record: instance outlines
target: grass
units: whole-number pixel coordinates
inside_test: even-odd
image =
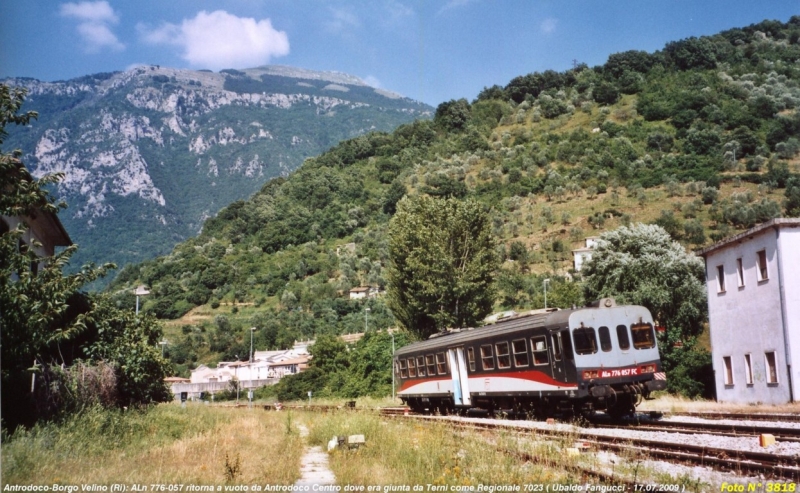
[[[308,446],[319,445],[325,448],[332,436],[364,435],[367,443],[357,450],[335,450],[328,458],[339,485],[440,485],[457,486],[598,483],[581,471],[596,470],[616,477],[635,478],[641,482],[680,483],[689,491],[705,490],[708,485],[689,477],[672,477],[646,464],[646,457],[621,454],[612,460],[608,454],[596,452],[567,454],[578,436],[550,437],[531,432],[521,434],[511,431],[463,431],[443,422],[422,422],[387,418],[371,412],[335,411],[326,414],[300,411],[266,412],[262,410],[216,406],[163,404],[146,411],[107,411],[95,409],[76,416],[59,425],[47,424],[3,438],[2,457],[3,473],[2,484],[152,484],[291,484],[300,477],[301,458]],[[656,408],[681,407],[700,408],[695,402],[663,398],[654,401]],[[374,408],[383,401],[358,402],[362,409]],[[301,424],[311,431],[305,439],[298,433]]]
[[[296,437],[285,432],[281,415],[252,410],[193,405],[183,408],[175,404],[163,404],[147,411],[110,411],[94,409],[73,417],[61,425],[50,424],[40,425],[28,431],[19,431],[9,438],[4,437],[2,450],[3,484],[149,483],[156,482],[207,484],[270,482],[274,484],[292,484],[299,476],[299,462],[304,448]]]
[[[763,413],[777,413],[800,414],[800,404],[796,403],[792,403],[780,405],[756,404],[727,403],[710,400],[693,400],[678,396],[665,394],[659,395],[656,399],[644,401],[636,410],[645,411],[699,412]]]

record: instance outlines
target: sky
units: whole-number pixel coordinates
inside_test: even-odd
[[[352,74],[371,84],[435,106],[450,99],[474,99],[484,87],[507,84],[513,77],[547,69],[563,71],[580,62],[592,66],[603,64],[610,54],[633,49],[654,52],[669,42],[693,36],[709,35],[769,19],[785,22],[793,15],[800,15],[800,0],[326,0],[109,0],[61,2],[57,0],[0,0],[0,78],[24,76],[46,81],[65,80],[94,73],[124,70],[143,64],[195,69],[238,69],[273,64]]]

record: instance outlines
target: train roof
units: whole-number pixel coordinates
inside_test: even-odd
[[[403,354],[434,349],[446,346],[456,345],[491,335],[514,332],[519,330],[543,327],[550,327],[555,328],[567,323],[570,314],[577,310],[554,310],[545,312],[519,315],[505,319],[496,323],[479,327],[459,329],[442,334],[437,334],[426,340],[410,344],[397,350],[395,354]]]
[[[536,328],[544,328],[548,330],[554,330],[562,328],[567,325],[571,314],[585,309],[609,308],[617,306],[613,298],[602,298],[583,307],[564,310],[552,309],[546,310],[538,310],[501,320],[496,323],[479,327],[459,329],[442,334],[436,334],[427,340],[413,343],[399,349],[394,353],[400,355],[437,349],[466,343],[473,340],[496,335],[509,334],[521,330]]]

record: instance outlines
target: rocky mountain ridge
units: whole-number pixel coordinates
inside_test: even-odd
[[[71,206],[60,217],[81,249],[75,265],[89,259],[97,262],[114,261],[121,265],[167,252],[177,242],[198,232],[204,220],[232,201],[248,197],[271,177],[288,174],[308,157],[316,155],[342,140],[375,130],[389,131],[401,123],[431,116],[431,107],[369,86],[356,77],[336,72],[319,72],[280,66],[213,72],[144,66],[121,72],[91,75],[67,81],[45,82],[27,78],[5,79],[2,83],[28,89],[25,110],[36,110],[40,117],[29,127],[13,129],[6,143],[8,149],[20,148],[26,164],[36,176],[61,171],[65,176],[56,193]]]

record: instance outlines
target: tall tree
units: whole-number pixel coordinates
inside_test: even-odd
[[[708,390],[705,380],[710,366],[710,359],[707,353],[696,346],[697,336],[702,332],[707,316],[706,288],[704,282],[704,265],[700,258],[688,252],[661,227],[657,225],[636,224],[629,227],[624,226],[602,234],[592,257],[583,267],[585,300],[613,297],[620,303],[643,305],[649,309],[656,321],[667,330],[659,337],[661,356],[668,374],[669,390],[694,396]]]
[[[425,196],[403,198],[398,204],[397,211],[389,226],[389,253],[391,262],[387,275],[387,302],[398,322],[421,339],[450,327],[476,326],[491,310],[495,299],[494,277],[499,264],[488,214],[481,204],[471,200],[443,199]]]

